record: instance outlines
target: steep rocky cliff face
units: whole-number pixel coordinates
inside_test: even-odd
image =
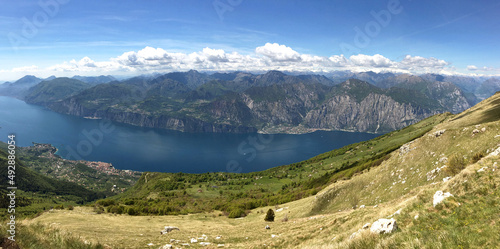
[[[55,111],[71,115],[86,117],[109,119],[117,122],[144,127],[168,129],[189,132],[206,132],[229,133],[239,133],[256,132],[257,128],[246,126],[242,124],[233,125],[229,123],[218,123],[206,121],[192,117],[178,117],[167,115],[153,115],[146,113],[126,111],[111,108],[105,109],[91,109],[84,107],[76,98],[72,98],[52,104],[48,106]]]
[[[468,99],[465,93],[458,87],[452,83],[444,81],[428,81],[421,77],[412,75],[403,74],[395,77],[388,78],[384,82],[394,88],[401,88],[411,90],[426,96],[433,101],[437,101],[440,107],[444,108],[444,110],[454,113],[459,113],[469,108],[476,103],[473,99]],[[430,78],[429,74],[424,76]],[[438,80],[442,78],[434,77]]]
[[[400,129],[439,112],[415,107],[410,104],[400,103],[385,95],[372,93],[360,102],[348,95],[336,96],[328,100],[317,108],[309,112],[303,121],[308,127],[321,129],[344,130],[367,132],[385,132]]]
[[[433,108],[426,108],[410,103],[399,102],[387,95],[382,90],[362,81],[350,80],[330,90],[319,86],[304,84],[285,84],[278,87],[267,87],[249,90],[237,96],[245,103],[247,108],[238,108],[246,110],[247,124],[252,123],[257,127],[267,128],[274,126],[281,126],[294,127],[299,125],[312,129],[345,130],[365,132],[386,132],[402,128],[434,114],[440,113],[443,109]],[[216,110],[209,111],[222,120],[242,120],[238,117],[231,118],[234,113],[233,105],[217,105]],[[270,94],[274,98],[266,98],[265,94]]]
[[[268,87],[262,87],[250,89],[241,95],[244,102],[251,111],[254,117],[261,123],[268,125],[278,125],[282,124],[291,125],[298,125],[302,122],[308,111],[317,106],[319,102],[323,100],[326,88],[321,85],[299,83],[293,84],[276,85]]]
[[[444,107],[449,111],[453,113],[459,113],[471,107],[472,105],[467,99],[462,91],[456,86],[451,83],[447,82],[439,82],[437,81],[427,86],[429,93],[430,97],[436,99]]]

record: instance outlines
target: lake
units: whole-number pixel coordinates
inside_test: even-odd
[[[31,146],[32,142],[49,143],[58,148],[58,155],[71,160],[80,159],[113,163],[114,168],[145,171],[200,173],[209,172],[252,172],[301,161],[331,150],[350,144],[371,139],[379,135],[374,134],[333,131],[318,131],[313,133],[297,135],[284,134],[266,135],[253,133],[249,134],[190,133],[158,129],[137,127],[104,120],[94,120],[56,113],[43,107],[29,104],[17,99],[0,96],[0,141],[6,142],[8,134],[15,134],[17,146]]]

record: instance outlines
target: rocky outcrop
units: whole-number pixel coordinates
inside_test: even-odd
[[[169,226],[165,226],[163,230],[159,232],[163,235],[164,234],[166,234],[172,231],[176,230],[180,231],[181,230],[177,227]]]
[[[429,94],[428,95],[432,98],[437,100],[441,106],[445,107],[449,111],[453,113],[459,113],[471,107],[471,103],[467,99],[462,91],[456,86],[451,83],[447,82],[441,82],[437,81],[428,85],[428,90]]]
[[[165,115],[157,116],[151,116],[146,114],[125,112],[116,112],[98,111],[92,116],[99,117],[123,123],[144,127],[168,129],[189,132],[204,132],[227,133],[239,133],[256,132],[257,128],[242,126],[236,126],[228,124],[223,124],[213,123],[190,117],[173,117]]]
[[[320,84],[309,84],[299,83],[297,84],[292,84],[276,85],[257,89],[253,89],[241,94],[241,99],[250,110],[257,122],[269,125],[279,125],[283,124],[292,126],[296,126],[303,122],[304,118],[309,110],[315,108],[322,99],[322,95],[326,91]]]
[[[349,95],[335,96],[307,114],[304,123],[309,127],[321,129],[346,130],[365,132],[383,132],[390,131],[402,128],[417,122],[438,112],[415,107],[410,104],[400,103],[385,95],[371,93],[359,103]]]
[[[434,194],[433,199],[433,205],[434,207],[439,204],[445,199],[449,197],[454,196],[448,192],[444,193],[442,192],[444,191],[438,191]]]
[[[380,219],[376,221],[371,225],[370,230],[372,233],[381,234],[387,233],[391,233],[397,230],[398,228],[396,221],[394,218],[390,218],[392,219]]]
[[[107,119],[122,123],[144,127],[168,129],[189,132],[205,132],[228,133],[243,133],[256,132],[257,128],[240,125],[223,124],[204,121],[193,117],[178,117],[166,115],[152,115],[145,113],[133,112],[109,108],[107,109],[90,109],[85,107],[74,98],[71,98],[64,101],[53,103],[48,107],[54,110],[66,114],[84,117],[89,117]]]

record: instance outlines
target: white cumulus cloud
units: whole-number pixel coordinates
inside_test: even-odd
[[[367,67],[373,67],[378,68],[383,67],[387,68],[391,67],[394,63],[394,62],[387,58],[379,54],[376,54],[372,56],[368,55],[360,54],[358,55],[354,55],[350,56],[350,59],[352,63],[356,66]]]
[[[295,51],[291,48],[284,45],[281,45],[277,43],[266,43],[264,46],[258,47],[255,50],[257,54],[259,54],[263,55],[267,57],[273,61],[285,62],[288,61],[300,61],[301,59],[301,55],[297,52]]]
[[[474,65],[468,65],[467,68],[467,70],[471,71],[475,71],[478,70],[478,67]]]
[[[406,55],[404,59],[400,62],[398,64],[398,68],[408,70],[412,72],[412,71],[421,72],[432,72],[436,71],[441,70],[450,65],[450,63],[433,57],[425,58],[426,57],[416,56]]]

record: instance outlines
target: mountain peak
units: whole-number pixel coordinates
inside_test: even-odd
[[[37,84],[43,80],[32,75],[27,75],[12,83],[12,85],[33,85]]]
[[[193,74],[203,74],[198,71],[193,69],[192,69],[190,70],[185,73],[190,74],[192,75]]]
[[[280,76],[282,77],[287,75],[282,72],[277,70],[271,70],[267,72],[263,75],[274,76]]]
[[[365,81],[364,81],[357,79],[351,78],[340,84],[339,86],[345,89],[349,89],[361,87],[370,87],[377,88],[377,87]]]
[[[421,77],[413,75],[407,74],[400,74],[402,75],[397,75],[395,78],[402,83],[415,83],[425,81]]]
[[[269,71],[264,74],[258,76],[258,77],[263,78],[264,78],[271,79],[269,78],[281,79],[287,76],[287,75],[280,71],[274,70],[270,70],[272,71]]]

